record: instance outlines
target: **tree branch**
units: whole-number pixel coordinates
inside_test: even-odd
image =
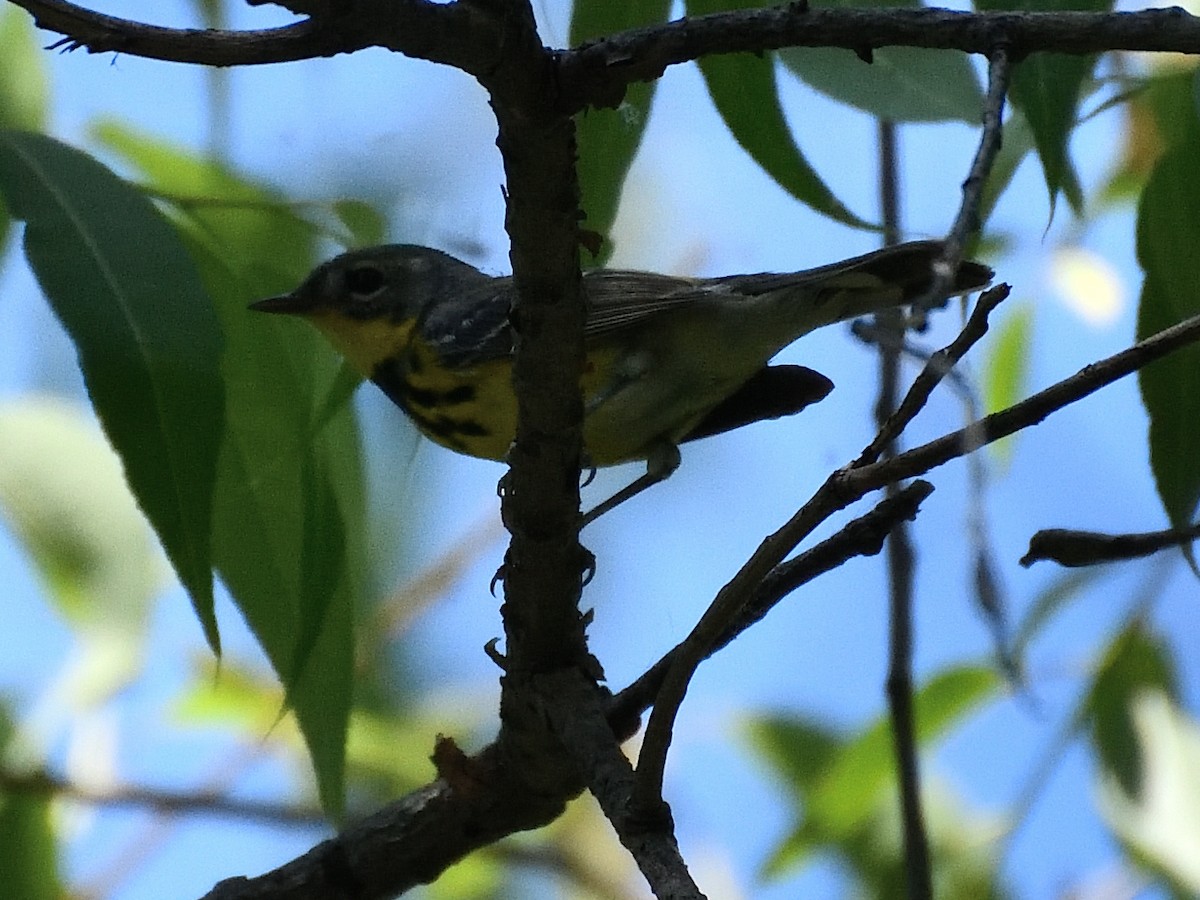
[[[1046,529],[1038,531],[1031,537],[1027,553],[1018,561],[1021,566],[1028,567],[1037,561],[1048,560],[1065,567],[1082,567],[1146,557],[1169,547],[1179,547],[1200,538],[1200,522],[1181,528],[1150,532],[1115,534],[1068,529]]]
[[[850,9],[811,9],[796,2],[777,7],[717,13],[619,33],[557,55],[560,110],[571,114],[588,106],[618,106],[628,83],[657,79],[667,67],[715,54],[766,51],[796,46],[840,47],[860,53],[887,46],[939,48],[990,55],[997,46],[1006,46],[1015,61],[1033,52],[1088,54],[1116,50],[1200,53],[1200,20],[1178,7],[1118,13],[1041,12],[968,13],[926,8]],[[307,20],[280,28],[243,32],[156,27],[98,13],[64,0],[8,0],[32,13],[38,26],[67,36],[55,46],[214,66],[255,65],[324,57],[377,45],[481,75],[498,62],[499,46],[493,42],[484,0],[443,3],[360,0],[346,13],[338,3],[304,2],[293,7],[314,13]]]
[[[730,624],[710,648],[709,657],[724,648],[750,627],[760,621],[780,602],[798,588],[841,566],[854,557],[876,555],[882,550],[884,540],[899,522],[914,519],[920,505],[934,490],[930,483],[918,480],[911,483],[893,497],[886,498],[866,514],[850,521],[834,535],[776,567],[767,575],[739,618]],[[624,740],[633,735],[640,725],[639,716],[654,703],[663,681],[679,652],[676,647],[661,658],[637,679],[613,697],[607,713],[608,721],[620,740]]]
[[[666,68],[710,55],[737,52],[757,53],[789,47],[840,47],[862,54],[886,46],[906,46],[956,50],[989,55],[998,47],[1006,46],[1016,61],[1033,52],[1088,54],[1117,50],[1169,51],[1193,54],[1200,53],[1200,19],[1177,7],[1127,13],[1039,12],[967,13],[934,8],[809,8],[801,2],[776,7],[740,10],[672,21],[665,25],[629,30],[588,44],[564,54],[561,62],[564,97],[573,108],[618,105],[627,84],[659,78]]]
[[[101,789],[75,783],[46,771],[20,773],[0,768],[0,792],[22,793],[62,797],[87,805],[103,807],[133,806],[163,814],[214,815],[285,826],[328,827],[328,821],[320,809],[248,800],[237,800],[216,792],[204,791],[175,791],[137,786],[117,786]]]

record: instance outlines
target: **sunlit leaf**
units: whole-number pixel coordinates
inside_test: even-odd
[[[386,230],[386,220],[375,207],[363,201],[350,199],[345,199],[333,202],[332,207],[335,214],[348,231],[350,240],[348,247],[365,247],[383,244]]]
[[[894,757],[889,719],[881,718],[847,744],[811,795],[807,813],[826,833],[838,833],[850,828],[870,812],[878,791],[894,779]],[[925,745],[942,736],[965,716],[995,694],[1004,683],[992,668],[981,666],[961,666],[938,673],[919,690],[915,698],[916,735],[919,744]]]
[[[43,128],[47,118],[50,92],[45,53],[42,49],[32,20],[28,14],[13,5],[0,10],[0,127],[37,131]]]
[[[815,723],[782,717],[756,719],[750,731],[755,747],[794,796],[798,823],[771,856],[765,871],[773,876],[793,866],[821,847],[835,846],[851,857],[864,849],[852,847],[873,829],[884,789],[895,782],[895,760],[889,719],[881,718],[855,735],[844,739]],[[935,675],[917,694],[915,699],[917,740],[923,746],[932,743],[997,692],[1004,682],[992,668],[978,666],[961,666]]]
[[[626,176],[640,143],[648,119],[656,81],[630,84],[616,109],[587,109],[576,117],[577,169],[581,194],[581,207],[586,217],[581,226],[601,236],[605,241],[593,263],[600,266],[613,252],[611,233]],[[572,47],[621,30],[664,22],[672,5],[666,0],[576,0],[573,7],[569,41]]]
[[[128,683],[140,667],[143,641],[152,602],[167,584],[169,570],[147,523],[129,491],[117,456],[84,411],[52,398],[31,396],[0,405],[0,515],[36,566],[51,601],[71,626],[81,644],[61,676],[56,693],[72,710],[101,702]]]
[[[1027,304],[1009,307],[1005,316],[995,329],[983,367],[982,381],[986,413],[991,413],[1011,406],[1023,396],[1028,375],[1030,351],[1029,344],[1032,330],[1033,308]],[[1006,438],[992,445],[992,452],[1005,462],[1011,458],[1013,438]]]
[[[754,749],[771,767],[779,778],[800,798],[816,785],[843,746],[845,741],[820,722],[806,720],[791,716],[767,715],[750,719],[745,730]]]
[[[0,9],[0,127],[36,131],[44,129],[49,107],[49,81],[46,69],[46,57],[39,44],[36,30],[30,16],[13,4]],[[4,250],[12,222],[0,191],[0,251]]]
[[[176,233],[143,194],[85,154],[38,134],[0,131],[0,187],[14,216],[25,221],[25,253],[51,306],[74,341],[89,394],[109,440],[122,458],[126,477],[188,592],[212,648],[220,648],[213,606],[211,545],[213,488],[224,413],[224,389],[219,370],[222,345],[220,329],[196,269]]]

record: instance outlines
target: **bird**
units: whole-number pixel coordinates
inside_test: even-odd
[[[697,278],[617,269],[594,269],[583,273],[585,365],[579,376],[584,408],[583,433],[584,461],[590,468],[644,460],[647,473],[583,516],[583,525],[671,474],[680,463],[679,445],[764,420],[791,415],[824,398],[834,386],[825,376],[804,366],[769,364],[780,350],[817,328],[922,300],[938,301],[984,288],[994,274],[986,264],[963,260],[941,297],[925,298],[935,284],[934,267],[945,246],[939,241],[913,241],[804,271]],[[391,244],[348,251],[319,265],[294,291],[250,304],[253,311],[302,317],[316,327],[355,370],[378,386],[430,440],[459,453],[502,462],[515,438],[517,407],[511,376],[515,334],[510,315],[517,292],[511,276],[492,276],[440,250],[411,244]]]

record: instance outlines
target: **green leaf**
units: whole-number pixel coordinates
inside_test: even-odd
[[[638,148],[648,120],[656,81],[631,84],[615,109],[588,109],[576,117],[577,169],[581,195],[581,207],[586,217],[582,226],[604,238],[600,253],[596,254],[595,265],[601,265],[613,252],[611,233],[626,176]],[[671,3],[666,0],[576,0],[573,9],[569,40],[572,47],[625,29],[666,22]]]
[[[890,721],[887,717],[879,719],[846,745],[811,794],[807,814],[819,831],[828,834],[844,834],[871,814],[878,792],[894,780],[894,760]],[[923,746],[944,735],[966,715],[992,696],[1003,686],[1003,681],[992,668],[981,666],[960,666],[939,672],[921,688],[914,699],[917,742]]]
[[[1075,127],[1082,90],[1095,65],[1096,56],[1035,53],[1020,61],[1013,70],[1008,95],[1014,106],[1022,112],[1029,124],[1042,165],[1052,211],[1061,192],[1077,214],[1082,210],[1083,198],[1074,165],[1069,156],[1069,141]],[[1112,10],[1112,0],[975,0],[978,11],[1019,10],[1045,12],[1077,10],[1098,12]]]
[[[835,48],[792,48],[779,51],[779,57],[791,71],[812,87],[833,99],[884,119],[900,122],[962,121],[975,126],[981,121],[984,98],[976,72],[965,54],[952,51],[898,47],[887,47],[872,51],[869,65],[852,51]],[[813,4],[820,7],[835,8],[875,7],[916,8],[921,5],[915,0],[876,2],[872,0],[834,0]]]
[[[118,458],[84,411],[50,398],[29,396],[0,406],[0,513],[33,561],[55,607],[71,625],[81,643],[59,686],[72,707],[88,707],[106,700],[131,680],[139,670],[151,603],[167,584],[169,571],[151,531],[129,491]]]
[[[1200,769],[1200,727],[1163,694],[1147,691],[1134,698],[1132,713],[1149,788],[1139,796],[1129,796],[1109,777],[1101,783],[1100,808],[1139,869],[1150,870],[1172,897],[1193,898],[1200,894],[1200,782],[1195,775]]]
[[[1099,566],[1089,568],[1072,570],[1061,574],[1035,596],[1013,633],[1011,654],[1020,664],[1030,644],[1041,632],[1043,628],[1071,603],[1079,599],[1083,594],[1104,572]]]
[[[27,13],[12,6],[0,10],[0,127],[36,131],[42,130],[45,126],[49,105],[49,80],[45,63],[45,54],[41,48],[33,21]]]
[[[746,732],[752,747],[770,766],[800,800],[815,786],[844,744],[844,740],[821,723],[790,716],[764,715],[748,720]]]
[[[219,653],[219,639],[213,606],[211,543],[213,490],[224,415],[224,390],[220,375],[221,335],[210,300],[178,235],[142,194],[87,155],[41,135],[0,130],[0,187],[14,216],[25,221],[24,245],[27,257],[49,302],[75,343],[88,391],[109,439],[121,457],[129,484],[155,529],[194,606],[210,646]]]
[[[725,123],[739,144],[767,174],[799,201],[839,222],[856,227],[868,229],[874,226],[850,212],[834,195],[803,156],[787,124],[779,101],[774,60],[760,55],[743,53],[701,57],[699,64],[710,94]],[[696,16],[731,8],[757,7],[763,4],[748,0],[733,4],[722,0],[687,0],[687,14]]]
[[[1177,144],[1160,159],[1146,185],[1137,214],[1137,256],[1145,274],[1138,313],[1138,338],[1144,338],[1200,312],[1200,258],[1195,251],[1200,244],[1200,219],[1194,213],[1200,206],[1200,172],[1195,161],[1200,158],[1200,142]],[[1150,462],[1158,492],[1171,523],[1179,528],[1189,523],[1200,499],[1200,433],[1200,348],[1193,344],[1140,370],[1139,380],[1143,401],[1150,419],[1149,438]]]
[[[857,851],[851,846],[873,828],[880,809],[881,792],[896,779],[890,720],[882,717],[848,740],[812,722],[771,716],[753,721],[750,732],[754,746],[793,794],[799,814],[796,826],[769,858],[766,873],[776,875],[799,862],[822,846],[832,845],[852,857]],[[982,704],[1004,685],[993,669],[980,666],[961,666],[936,674],[918,693],[915,699],[918,743],[927,745],[948,732],[962,717]]]
[[[1098,755],[1106,770],[1115,775],[1127,796],[1140,797],[1145,771],[1133,715],[1135,698],[1148,691],[1158,691],[1173,699],[1178,697],[1176,668],[1165,642],[1158,636],[1150,633],[1136,622],[1119,635],[1110,646],[1094,678],[1082,711]]]
[[[4,887],[5,896],[22,900],[62,900],[68,893],[59,873],[57,837],[54,830],[48,794],[24,793],[6,793],[0,789],[0,833],[5,837],[0,843],[0,882]],[[0,703],[0,758],[6,757],[9,744],[13,737],[14,728],[7,706]]]
[[[1011,307],[995,332],[983,369],[982,378],[985,407],[985,413],[990,413],[1009,407],[1020,399],[1024,392],[1028,374],[1030,336],[1032,331],[1033,308],[1028,304]],[[992,452],[1005,464],[1011,459],[1013,438],[1006,438],[992,445]]]
[[[215,500],[214,552],[218,571],[282,681],[313,761],[321,803],[330,815],[339,815],[343,803],[345,737],[352,695],[354,609],[360,607],[367,564],[361,451],[353,406],[329,403],[332,396],[348,399],[341,362],[316,331],[304,323],[251,313],[246,307],[253,300],[293,289],[312,267],[315,229],[267,190],[244,181],[219,166],[110,123],[97,130],[106,144],[135,165],[171,203],[217,308],[227,343],[224,370],[228,386],[228,411]],[[325,573],[313,569],[344,559]]]
[[[386,231],[386,221],[376,208],[364,201],[352,199],[343,199],[332,203],[333,212],[348,232],[349,240],[345,245],[349,248],[375,246],[383,243]]]

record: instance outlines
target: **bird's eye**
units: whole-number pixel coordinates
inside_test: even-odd
[[[368,299],[379,293],[385,287],[385,278],[382,270],[373,265],[361,265],[349,270],[346,274],[346,286],[349,292],[357,299]]]

